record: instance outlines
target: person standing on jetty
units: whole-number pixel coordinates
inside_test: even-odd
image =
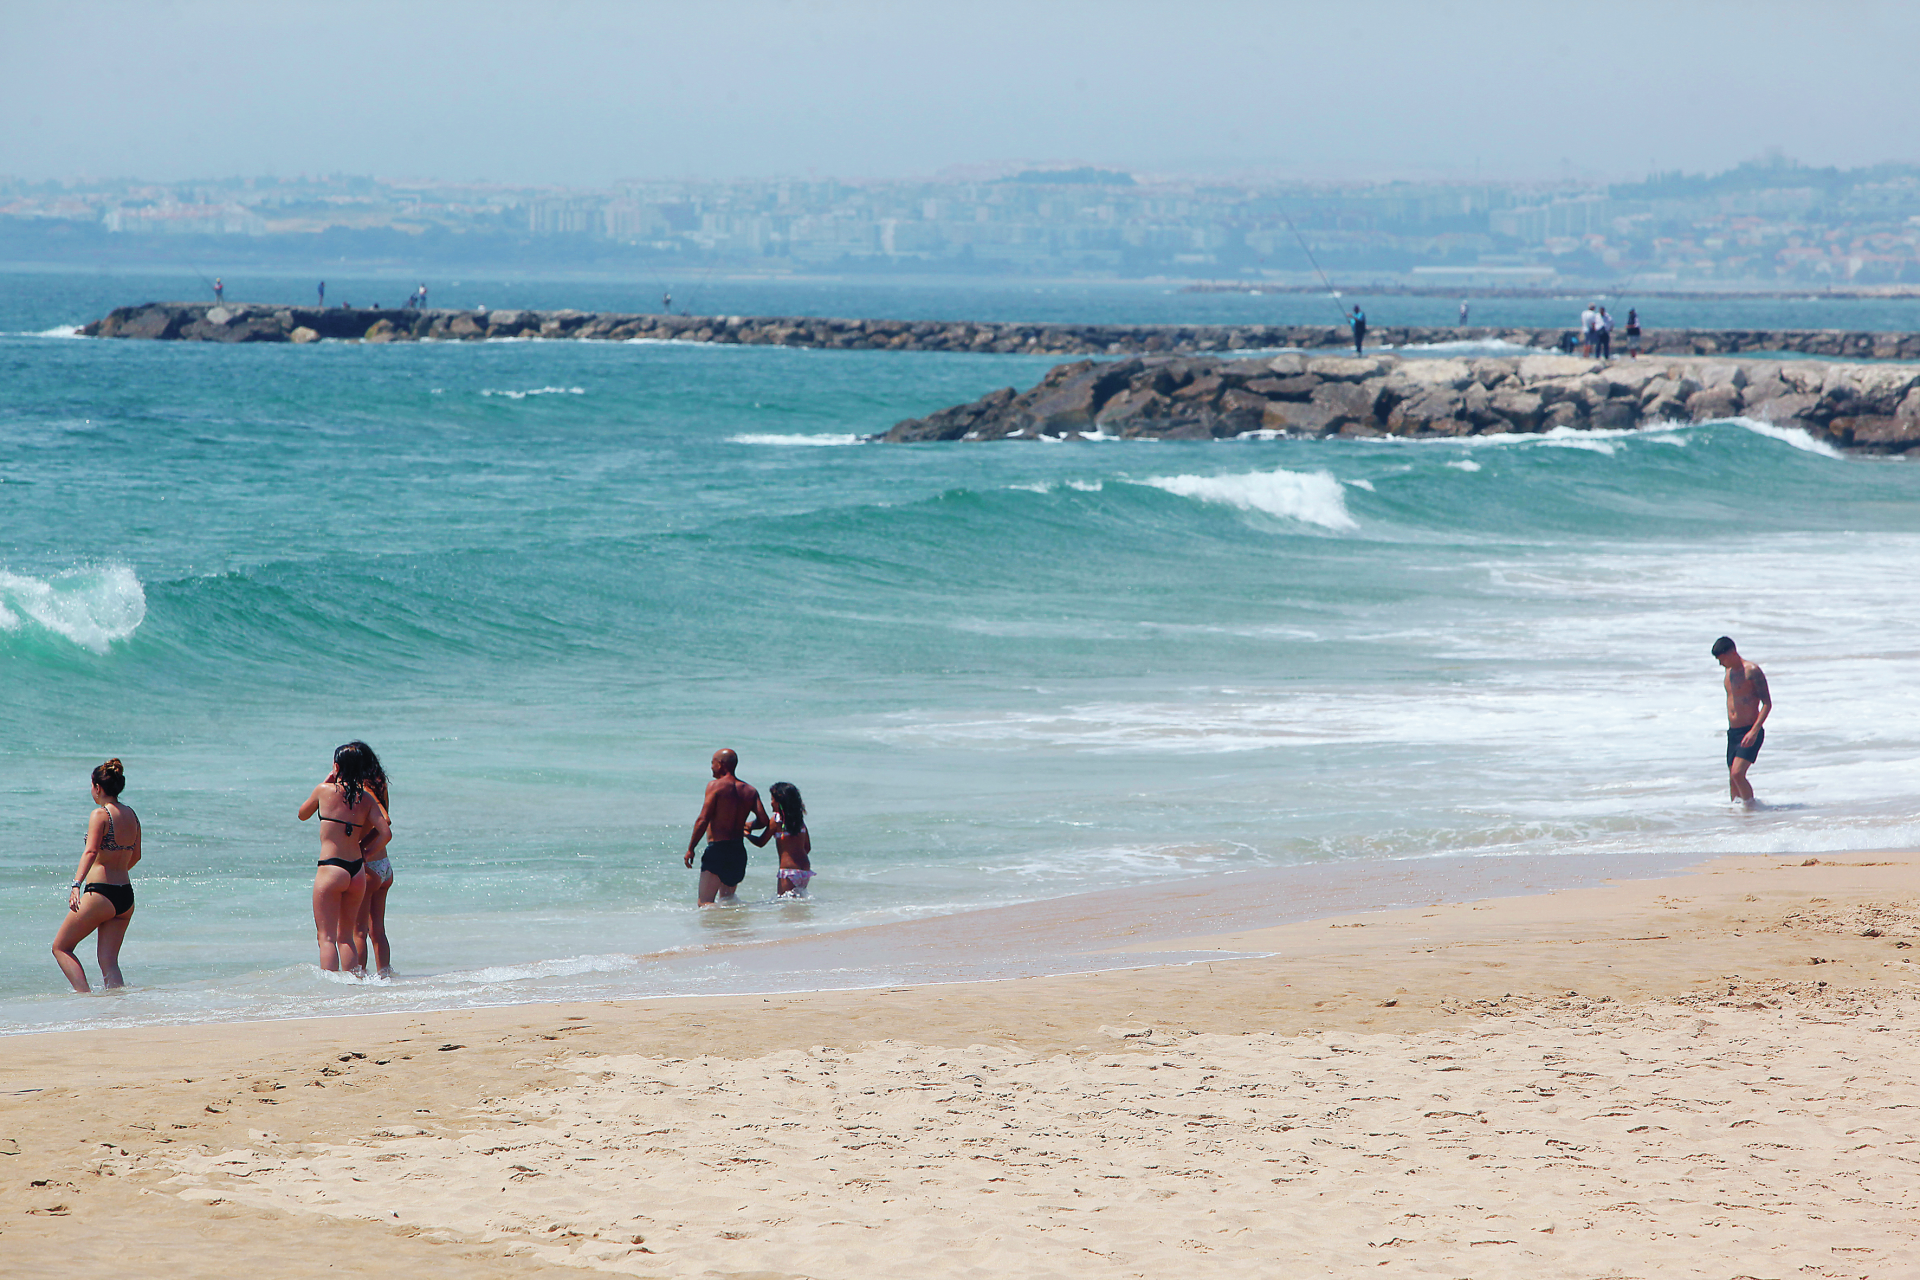
[[[1598,318],[1596,306],[1589,305],[1580,315],[1581,333],[1580,345],[1582,357],[1591,357],[1595,339],[1595,331]]]
[[[1469,302],[1464,298],[1459,304],[1458,319],[1459,326],[1464,328],[1468,325],[1469,319]]]
[[[729,748],[714,753],[710,763],[713,781],[709,784],[684,857],[685,866],[692,868],[699,839],[705,834],[709,841],[702,856],[697,903],[703,908],[735,903],[735,890],[745,876],[748,861],[745,845],[745,832],[768,826],[770,821],[756,789],[736,777],[738,754]]]
[[[318,296],[317,306],[321,309],[325,309],[325,282],[323,280],[318,282],[317,292]]]
[[[73,949],[97,929],[97,956],[104,988],[113,989],[125,986],[117,959],[134,909],[134,894],[127,872],[141,859],[141,826],[137,815],[118,798],[126,783],[122,763],[116,758],[107,761],[92,771],[92,798],[98,807],[91,816],[86,843],[68,895],[67,914],[52,943],[53,956],[77,993],[90,992],[84,968]]]
[[[1771,711],[1770,691],[1765,674],[1758,665],[1744,659],[1731,638],[1723,635],[1712,644],[1711,654],[1727,672],[1723,682],[1727,696],[1728,729],[1726,754],[1731,798],[1751,809],[1756,803],[1747,772],[1765,741],[1764,724]]]
[[[1637,312],[1637,308],[1630,308],[1625,329],[1629,358],[1636,359],[1639,353],[1641,334],[1641,330]]]
[[[1367,319],[1359,306],[1355,305],[1352,309],[1352,313],[1349,323],[1351,327],[1353,340],[1357,357],[1361,355],[1367,329]]]
[[[1597,305],[1598,313],[1594,329],[1595,353],[1601,360],[1611,360],[1611,338],[1614,322],[1603,305]]]
[[[222,278],[216,277],[213,282],[212,288],[217,306],[223,302],[224,287]]]

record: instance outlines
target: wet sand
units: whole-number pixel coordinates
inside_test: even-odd
[[[427,1276],[580,1275],[580,1267],[657,1276],[925,1276],[1424,1275],[1489,1277],[1892,1276],[1920,1236],[1920,1083],[1920,856],[1721,859],[1687,875],[1257,927],[1250,910],[1175,909],[1166,893],[1092,895],[1102,957],[1131,949],[1142,968],[864,991],[513,1007],[452,1013],[7,1037],[0,1048],[0,1251],[8,1274],[332,1275],[397,1270]],[[1017,948],[1019,912],[977,914],[966,927],[974,949]],[[1070,922],[1074,899],[1047,909]]]

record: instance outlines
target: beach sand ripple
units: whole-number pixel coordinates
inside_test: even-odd
[[[1811,983],[1764,983],[1687,1002],[1632,1006],[1560,1000],[1423,1034],[1226,1035],[1121,1027],[1113,1052],[1037,1054],[983,1044],[960,1050],[884,1040],[855,1050],[789,1050],[752,1058],[566,1057],[573,1080],[486,1105],[460,1136],[410,1133],[288,1151],[271,1144],[172,1159],[170,1189],[183,1197],[404,1223],[509,1246],[538,1260],[635,1275],[878,1276],[909,1262],[916,1276],[1133,1277],[1399,1274],[1491,1277],[1888,1276],[1918,1247],[1920,998],[1829,995]]]

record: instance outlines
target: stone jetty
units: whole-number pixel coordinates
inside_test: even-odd
[[[900,423],[878,438],[890,442],[1129,438],[1219,439],[1259,432],[1306,437],[1440,437],[1637,427],[1745,416],[1803,430],[1835,446],[1872,452],[1901,452],[1920,444],[1920,364],[1658,357],[1604,362],[1555,355],[1467,358],[1354,357],[1289,353],[1270,358],[1142,357],[1061,364],[1025,393],[1006,387],[971,403]]]
[[[681,316],[577,311],[319,308],[257,304],[149,303],[117,309],[79,331],[86,336],[242,343],[338,341],[386,342],[501,339],[662,340],[818,348],[1085,355],[1184,354],[1280,349],[1325,350],[1351,346],[1348,331],[1341,325],[1126,325],[836,319],[809,317]],[[1785,352],[1863,360],[1920,360],[1920,334],[1813,330],[1648,330],[1646,350],[1658,354],[1709,356],[1749,352]],[[1563,329],[1380,326],[1370,329],[1369,343],[1395,348],[1465,341],[1509,343],[1519,348],[1551,349],[1561,341]]]

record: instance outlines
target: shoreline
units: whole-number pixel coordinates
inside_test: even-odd
[[[7,1037],[0,1231],[15,1266],[102,1277],[124,1267],[124,1241],[141,1239],[144,1266],[195,1277],[251,1270],[305,1280],[369,1250],[420,1275],[883,1275],[912,1253],[931,1274],[1225,1275],[1350,1274],[1359,1266],[1482,1277],[1771,1274],[1815,1256],[1829,1275],[1882,1275],[1913,1247],[1920,1179],[1902,1144],[1920,1092],[1907,1069],[1920,1034],[1920,854],[1856,854],[1821,858],[1721,857],[1680,875],[1268,925],[1185,914],[1185,932],[1136,939],[1140,958],[1232,947],[1242,958],[990,982],[808,994],[585,1002],[450,1013]]]
[[[23,1026],[0,1031],[0,1047],[20,1036],[122,1034],[148,1029],[269,1025],[287,1022],[411,1016],[536,1007],[586,1000],[671,1000],[832,995],[891,987],[947,986],[1042,977],[1084,976],[1137,967],[1140,945],[1179,942],[1200,920],[1214,930],[1304,923],[1341,915],[1395,910],[1415,901],[1455,903],[1567,890],[1623,878],[1641,880],[1671,874],[1697,861],[1699,855],[1479,854],[1252,868],[969,909],[907,920],[631,954],[655,985],[650,989],[579,989],[561,977],[544,993],[532,986],[510,998],[453,1003],[426,993],[410,1004],[409,995],[460,971],[418,975],[402,982],[343,984],[343,997],[391,998],[396,1008],[325,1008],[335,992],[313,997],[309,1011],[228,1017],[132,1016],[116,1022],[118,994],[97,993],[84,999],[106,1002],[99,1015],[42,1028]],[[700,984],[699,972],[721,966],[728,975]],[[558,958],[502,962],[535,966]],[[1181,964],[1176,946],[1161,963]]]

